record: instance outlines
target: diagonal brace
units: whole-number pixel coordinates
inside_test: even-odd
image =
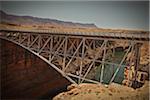
[[[64,67],[64,71],[67,69],[73,59],[75,55],[79,49],[83,42],[83,40],[82,40],[77,48],[69,62],[67,64],[65,68]]]
[[[128,49],[122,60],[118,66],[118,69],[117,67],[116,71],[112,77],[109,83],[109,84],[112,83],[112,82],[116,76],[121,67],[121,66],[128,54],[132,46],[133,48],[134,44],[132,43]]]
[[[93,65],[94,64],[96,59],[97,59],[99,54],[101,51],[100,49],[96,54],[96,55],[93,61],[88,69],[83,77],[82,81],[80,82],[82,83],[87,75],[91,69]],[[106,39],[101,46],[101,49],[107,41]]]
[[[43,46],[39,51],[38,54],[40,54],[47,44],[50,40],[50,39],[49,37]]]

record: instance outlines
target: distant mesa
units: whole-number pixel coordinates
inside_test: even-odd
[[[21,16],[8,14],[1,10],[0,11],[0,25],[1,29],[12,29],[29,30],[49,30],[53,28],[56,28],[64,31],[68,30],[66,31],[73,31],[90,32],[102,32],[115,33],[113,32],[118,33],[136,33],[149,34],[149,31],[139,30],[135,30],[119,29],[110,29],[98,28],[95,24],[91,23],[92,24],[86,23],[87,24],[79,23],[64,21],[62,21],[54,19],[45,18],[41,18],[30,16]]]
[[[85,24],[81,23],[67,22],[58,20],[45,18],[41,18],[29,16],[25,16],[11,15],[4,12],[0,10],[1,19],[1,23],[6,24],[19,26],[17,25],[22,26],[29,26],[40,27],[38,28],[43,27],[51,27],[49,28],[58,27],[62,27],[77,28],[96,28],[98,27],[94,24]]]

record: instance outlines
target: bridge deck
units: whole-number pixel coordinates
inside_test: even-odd
[[[133,39],[136,40],[149,41],[150,37],[149,39],[149,32],[139,31],[132,31],[126,32],[128,31],[124,32],[126,31],[122,32],[124,31],[117,32],[119,31],[114,32],[116,31],[112,32],[114,31],[108,32],[103,32],[99,31],[95,32],[81,31],[74,30],[70,31],[71,30],[65,30],[64,32],[64,30],[52,28],[53,29],[47,30],[26,30],[10,29],[1,29],[2,33],[3,31],[8,32],[15,32],[30,33],[44,34],[48,34],[63,35],[79,36],[97,37],[108,38],[126,39],[129,40]]]

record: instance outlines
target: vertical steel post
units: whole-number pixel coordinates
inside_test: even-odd
[[[103,78],[104,68],[104,63],[106,55],[106,48],[107,42],[105,42],[105,44],[103,48],[102,49],[104,48],[104,52],[103,56],[101,69],[100,82],[102,83],[103,82]]]
[[[93,48],[95,51],[96,45],[96,40],[93,40]]]
[[[131,66],[133,61],[134,51],[134,46],[132,42],[132,46],[130,54],[131,52],[131,55],[129,61],[129,67],[130,65],[129,70],[130,72],[131,70]],[[131,78],[133,77],[130,77],[129,73],[127,77],[128,77],[128,86],[131,86],[132,84]]]
[[[39,52],[41,45],[41,35],[39,35],[38,44],[38,52]]]
[[[50,49],[49,60],[51,62],[52,53],[53,43],[53,36],[51,35],[50,45]]]
[[[27,46],[28,48],[30,44],[30,37],[31,37],[29,33],[27,36],[28,37]]]
[[[136,82],[137,78],[137,73],[139,65],[140,59],[140,44],[138,42],[135,46],[135,70],[134,81],[133,79],[134,83],[134,87],[136,88],[137,84]]]
[[[113,51],[112,57],[116,56],[115,55],[115,46],[113,46],[113,48],[112,53]]]
[[[64,53],[63,64],[62,70],[64,71],[66,59],[66,54],[67,50],[68,40],[67,36],[65,36],[65,43],[64,47],[65,45],[64,49]]]
[[[19,33],[19,43],[21,43],[21,38],[22,34]]]
[[[79,39],[78,38],[76,44],[78,47],[79,43]],[[77,56],[79,57],[79,52],[77,52]],[[76,48],[75,47],[75,49],[76,49]]]
[[[78,84],[81,83],[81,77],[82,73],[83,61],[84,57],[85,45],[85,38],[83,38],[82,50],[82,54],[80,66],[79,77]]]

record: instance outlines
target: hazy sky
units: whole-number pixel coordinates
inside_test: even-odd
[[[37,17],[48,18],[56,19],[64,21],[69,21],[85,23],[93,23],[99,27],[102,28],[112,28],[131,29],[139,29],[148,30],[149,26],[149,3],[145,1],[146,2],[134,1],[136,2],[126,1],[122,2],[116,1],[106,1],[108,2],[100,1],[83,1],[72,2],[66,1],[24,1],[26,2],[20,1],[16,1],[10,2],[11,1],[3,2],[5,1],[1,2],[1,10],[5,11],[7,13],[19,15],[28,15]]]

